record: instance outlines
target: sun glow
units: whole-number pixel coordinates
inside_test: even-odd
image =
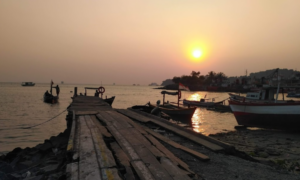
[[[198,63],[199,62],[203,62],[206,58],[207,60],[208,52],[208,44],[204,42],[188,42],[186,43],[185,52],[187,57],[190,61]]]
[[[202,56],[202,52],[198,49],[194,50],[192,54],[194,58],[200,58]]]

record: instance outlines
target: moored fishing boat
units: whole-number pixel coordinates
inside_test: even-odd
[[[194,106],[210,107],[211,107],[217,104],[222,104],[223,102],[224,101],[216,102],[212,101],[214,100],[210,101],[208,100],[210,99],[206,99],[202,98],[201,100],[200,98],[200,101],[187,100],[185,99],[183,100],[183,104],[189,106],[189,105]]]
[[[97,97],[101,98],[103,100],[111,106],[112,106],[113,101],[114,103],[115,96],[113,96],[109,98],[108,99],[106,95],[106,98],[103,98],[103,95],[105,91],[105,88],[102,86],[101,86],[97,88],[95,87],[85,87],[85,91],[84,96],[87,96],[87,90],[95,90],[94,96]],[[76,97],[77,95],[76,93],[76,95],[74,94]],[[72,97],[71,97],[72,99],[74,98]]]
[[[162,112],[170,116],[174,121],[178,121],[188,123],[188,124],[191,123],[191,119],[196,109],[196,107],[183,107],[179,106],[179,100],[181,97],[181,92],[178,88],[178,91],[176,92],[162,91],[161,94],[163,94],[163,103],[164,104],[160,105],[160,101],[158,100],[156,105],[152,104],[149,101],[148,105],[152,108],[154,108],[153,112],[154,111],[159,109]],[[174,103],[174,105],[169,103],[165,103],[165,96],[166,94],[169,95],[177,96],[177,103]]]
[[[43,100],[44,102],[53,104],[58,102],[60,90],[59,86],[57,84],[54,88],[53,86],[53,82],[51,79],[50,88],[50,92],[49,94],[48,90],[45,92],[43,96]],[[55,88],[56,90],[56,95],[55,97],[52,93],[52,89]]]
[[[175,121],[187,122],[190,123],[196,109],[196,107],[184,108],[186,107],[180,107],[170,104],[166,104],[159,106],[154,105],[149,102],[149,104],[148,102],[149,107],[153,108],[157,107],[164,113],[168,115]]]
[[[280,82],[278,77],[278,86],[269,86],[264,88],[257,94],[253,94],[253,98],[245,98],[241,99],[235,98],[231,98],[228,100],[230,107],[233,112],[238,124],[241,125],[251,127],[276,128],[295,129],[300,129],[300,101],[288,100],[284,100],[284,94],[282,96],[283,100],[278,100],[278,96],[280,88]]]

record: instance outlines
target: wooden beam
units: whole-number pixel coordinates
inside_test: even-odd
[[[79,170],[78,166],[78,162],[75,162],[67,164],[66,170],[67,174],[67,180],[79,180],[79,175],[78,168]]]
[[[176,148],[179,149],[180,149],[188,153],[201,160],[206,161],[210,160],[211,159],[207,156],[203,154],[188,148],[177,143],[164,136],[160,134],[155,132],[152,130],[148,128],[144,128],[146,131],[155,137]]]
[[[80,143],[80,149],[79,174],[79,179],[86,179],[88,180],[101,179],[101,174],[100,169],[98,165],[96,154],[94,147],[94,146],[91,133],[89,129],[83,116],[79,116],[80,136],[79,135]]]

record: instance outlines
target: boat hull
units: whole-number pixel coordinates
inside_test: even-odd
[[[235,101],[229,100],[230,107],[233,112],[238,124],[241,125],[251,127],[275,128],[286,129],[300,129],[300,102],[289,102],[275,103],[271,103],[263,102],[265,103],[245,102]]]
[[[111,107],[112,105],[112,104],[115,98],[115,96],[110,97],[112,98],[102,99],[109,104]]]
[[[185,100],[184,98],[183,103],[184,105],[188,105],[197,106],[207,107],[214,106],[215,103],[213,102],[205,102],[195,101]]]
[[[191,123],[191,120],[196,109],[196,107],[188,108],[181,108],[183,107],[176,108],[175,106],[171,107],[165,106],[160,106],[159,109],[166,114],[170,116],[172,120],[177,121],[183,122],[186,123]],[[148,105],[153,108],[157,106],[155,106],[150,104]]]
[[[44,94],[44,102],[53,104],[58,102],[58,97],[56,96],[45,96]]]

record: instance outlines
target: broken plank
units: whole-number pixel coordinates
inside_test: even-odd
[[[109,138],[112,137],[112,136],[102,124],[101,126],[101,124],[98,120],[95,115],[91,116],[90,116],[94,123],[98,128],[99,130],[102,134],[104,136]]]
[[[151,141],[157,149],[158,149],[166,155],[175,165],[180,166],[184,169],[192,174],[196,174],[194,172],[190,170],[188,165],[184,162],[178,158],[164,146],[155,138],[151,135],[145,135],[145,137]]]
[[[186,175],[188,174],[184,174],[181,170],[182,169],[180,169],[171,162],[168,158],[162,157],[160,160],[161,165],[162,163],[162,167],[164,167],[168,173],[172,176],[174,180],[190,180],[190,178]]]
[[[130,163],[130,159],[128,157],[118,144],[116,142],[112,142],[111,144],[110,142],[110,145],[115,155],[119,161],[119,163],[125,167],[126,173],[125,175],[124,175],[126,179],[134,180],[135,178],[135,177],[132,171]]]
[[[137,146],[133,146],[136,151],[140,157],[144,164],[146,164],[147,167],[155,179],[168,180],[172,180],[172,178],[168,173],[162,166],[153,154],[148,150],[146,146],[140,145],[135,145]]]
[[[201,160],[206,161],[208,161],[210,158],[207,156],[194,150],[190,149],[175,142],[164,136],[160,134],[155,132],[148,128],[145,128],[145,130],[157,138],[161,140],[174,147],[182,150],[196,157]]]

